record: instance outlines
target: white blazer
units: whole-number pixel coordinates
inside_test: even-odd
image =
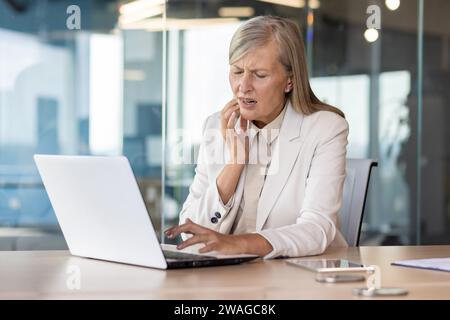
[[[345,176],[346,151],[348,132],[348,124],[346,120],[333,112],[320,111],[308,116],[296,112],[288,101],[286,111],[279,135],[273,147],[272,159],[257,208],[256,232],[266,238],[274,248],[265,258],[284,256],[294,257],[321,254],[329,246],[348,246],[338,229],[338,212],[342,206],[343,188]],[[204,139],[200,147],[195,176],[188,196],[180,213],[180,225],[188,218],[196,223],[225,234],[229,233],[237,214],[243,191],[245,172],[241,174],[234,196],[233,206],[227,209],[222,203],[217,188],[216,179],[230,155],[220,133],[220,111],[208,117],[204,125],[203,132]]]

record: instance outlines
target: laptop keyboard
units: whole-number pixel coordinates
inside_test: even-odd
[[[164,257],[167,259],[185,260],[187,261],[198,260],[205,260],[218,259],[216,258],[217,257],[192,254],[182,252],[178,252],[166,250],[163,250]]]

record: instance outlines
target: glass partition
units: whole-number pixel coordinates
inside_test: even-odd
[[[419,15],[420,21],[423,25],[422,42],[418,45],[423,70],[420,75],[421,94],[419,99],[411,101],[411,120],[418,124],[418,129],[414,134],[420,139],[421,153],[419,160],[421,177],[420,182],[420,193],[419,202],[413,202],[410,218],[419,221],[416,233],[420,244],[448,244],[450,240],[450,135],[448,123],[450,119],[450,111],[448,107],[450,102],[450,93],[448,89],[450,82],[450,21],[446,16],[450,9],[450,2],[434,0],[421,1],[423,9]],[[413,172],[407,172],[407,179],[410,184],[417,183]],[[414,151],[414,145],[409,143],[410,152]]]
[[[162,140],[162,31],[148,31],[132,25],[141,9],[116,1],[39,1],[0,1],[0,250],[62,249],[67,247],[32,158],[34,153],[78,155],[126,155],[130,161],[149,212],[159,229],[160,224]],[[159,6],[159,24],[164,7],[163,0]]]
[[[422,99],[421,68],[427,64],[434,65],[437,59],[442,62],[442,69],[446,70],[447,44],[449,26],[437,11],[442,1],[393,1],[323,0],[318,1],[246,1],[237,3],[228,1],[191,1],[185,2],[169,1],[167,9],[168,33],[167,58],[167,117],[167,146],[176,146],[177,152],[195,157],[200,141],[202,122],[209,115],[221,109],[231,96],[227,75],[228,69],[227,57],[229,41],[233,33],[242,22],[254,16],[265,14],[279,15],[293,19],[301,28],[305,39],[312,87],[320,99],[343,109],[350,126],[348,158],[372,158],[378,161],[378,166],[372,173],[362,230],[361,245],[386,245],[449,242],[448,174],[445,163],[445,146],[433,143],[433,138],[423,136],[427,131],[427,99]],[[167,199],[173,209],[166,217],[165,226],[176,223],[194,173],[193,165],[168,157],[165,172]],[[428,175],[423,167],[425,154],[417,151],[420,141],[424,143],[423,151],[436,147],[440,152],[434,152],[438,166],[430,165],[437,172]],[[437,33],[443,34],[438,44],[432,43],[428,25]],[[444,130],[439,127],[429,127],[438,140],[443,142]],[[427,46],[433,44],[432,58],[427,58]],[[423,48],[426,53],[422,64],[418,55]],[[424,18],[424,31],[420,27],[420,18]],[[170,28],[176,22],[184,27]],[[418,112],[423,118],[422,125],[417,116]],[[426,5],[423,12],[419,10],[422,3]],[[417,203],[422,203],[421,210],[417,210]],[[438,119],[446,119],[439,112]],[[418,100],[423,104],[423,108],[418,107]],[[424,45],[419,41],[424,37]],[[438,51],[443,55],[436,57]],[[447,83],[443,76],[442,83]]]

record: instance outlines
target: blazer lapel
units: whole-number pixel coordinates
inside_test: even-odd
[[[288,178],[298,157],[302,144],[302,139],[300,139],[301,126],[303,121],[303,115],[294,110],[289,101],[287,108],[277,141],[274,147],[273,154],[271,162],[258,205],[256,224],[256,230],[260,231],[264,225]]]

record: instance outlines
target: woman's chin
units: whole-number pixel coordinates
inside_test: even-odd
[[[241,110],[250,110],[248,111],[256,110],[258,105],[257,103],[253,104],[246,104],[242,102],[239,102],[239,106]]]
[[[240,110],[239,108],[240,113],[245,119],[253,121],[256,115],[256,110],[255,108],[253,109],[246,107],[244,107],[240,106]]]

